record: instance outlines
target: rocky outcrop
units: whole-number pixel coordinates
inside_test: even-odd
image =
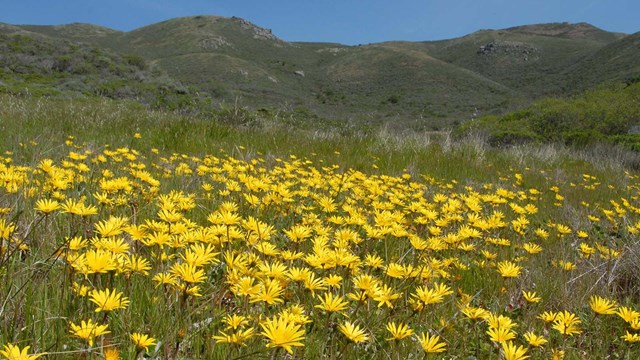
[[[231,43],[228,42],[224,37],[220,36],[215,36],[206,38],[200,40],[200,47],[204,50],[215,50],[224,47],[231,47]]]
[[[253,37],[254,39],[275,41],[279,43],[286,43],[280,39],[273,34],[271,29],[266,29],[255,25],[248,21],[241,18],[236,17],[232,17],[232,21],[233,20],[238,23],[243,30],[247,30],[253,32]]]
[[[521,59],[524,61],[537,60],[539,56],[540,50],[537,48],[527,44],[519,42],[505,41],[494,41],[480,46],[476,53],[481,56],[504,55],[509,55],[513,57]]]

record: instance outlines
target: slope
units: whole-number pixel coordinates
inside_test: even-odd
[[[180,107],[191,101],[187,87],[166,76],[161,69],[151,66],[141,57],[116,53],[108,49],[59,39],[24,30],[18,27],[1,24],[0,29],[0,83],[0,92],[15,93],[26,93],[51,96],[101,96],[120,99],[134,99],[153,106],[162,106],[171,108]]]
[[[435,57],[478,73],[512,88],[517,89],[533,97],[552,94],[561,94],[569,90],[572,85],[566,81],[564,71],[576,63],[592,55],[604,46],[617,40],[624,35],[607,32],[585,23],[573,24],[561,23],[559,24],[544,24],[523,26],[500,30],[482,30],[457,39],[423,43],[424,49]]]
[[[640,81],[640,32],[638,32],[611,43],[603,47],[593,54],[587,57],[566,71],[566,76],[569,82],[575,84],[577,88],[584,89],[595,86],[596,84],[607,81],[618,81],[635,82]]]

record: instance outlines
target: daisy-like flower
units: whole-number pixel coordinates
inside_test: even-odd
[[[462,311],[463,314],[468,318],[472,320],[481,320],[486,319],[491,315],[490,312],[485,309],[478,307],[466,306]]]
[[[396,325],[396,322],[389,322],[385,328],[391,333],[392,337],[385,340],[400,340],[413,335],[414,331],[406,325],[401,323]]]
[[[118,349],[116,346],[112,347],[104,348],[103,352],[104,360],[121,360],[120,353]]]
[[[557,315],[557,313],[550,311],[546,311],[536,317],[542,320],[546,323],[550,323],[554,321],[556,319]]]
[[[231,329],[235,330],[240,327],[242,327],[248,325],[249,321],[248,320],[245,316],[234,314],[227,314],[225,318],[221,321],[226,324],[225,330],[226,329]]]
[[[640,318],[640,312],[631,309],[625,306],[620,306],[616,312],[617,315],[622,318],[625,322],[630,323]]]
[[[110,333],[110,331],[107,331],[108,325],[100,325],[95,323],[90,319],[86,321],[82,320],[80,326],[70,322],[71,331],[70,331],[72,335],[82,339],[86,340],[89,346],[92,347],[94,342],[95,338],[104,334]]]
[[[565,355],[565,353],[563,350],[557,349],[553,349],[552,352],[552,360],[563,360]]]
[[[279,281],[271,279],[266,279],[264,283],[259,285],[259,291],[254,295],[250,295],[250,301],[251,303],[263,301],[270,305],[285,302],[280,296],[284,295],[283,294],[284,290]]]
[[[278,318],[268,319],[265,323],[260,325],[263,330],[261,334],[269,340],[267,347],[283,347],[289,354],[293,354],[292,347],[297,346],[301,347],[305,345],[300,341],[304,340],[305,333],[301,326],[282,317],[276,317]]]
[[[605,315],[611,315],[616,313],[616,309],[617,305],[615,301],[609,300],[596,295],[595,295],[590,298],[589,304],[592,310],[598,314]]]
[[[26,346],[25,348],[21,349],[17,346],[9,343],[4,345],[2,350],[0,350],[0,354],[7,360],[34,360],[46,354],[39,354],[29,355],[28,352],[30,346]]]
[[[440,337],[436,335],[431,336],[431,335],[427,333],[422,333],[418,339],[423,349],[427,353],[437,353],[446,351],[446,344],[438,341],[440,341]]]
[[[341,276],[333,274],[323,279],[325,284],[330,287],[332,287],[338,289],[342,286],[341,285],[343,279]]]
[[[522,271],[522,267],[517,265],[514,263],[510,261],[504,260],[506,261],[502,261],[497,264],[498,270],[501,276],[506,278],[511,277],[518,277]]]
[[[245,329],[237,329],[234,333],[228,334],[222,331],[219,331],[219,334],[211,337],[218,343],[225,343],[237,345],[246,346],[245,341],[253,337],[255,333],[254,328],[249,328]]]
[[[567,311],[557,313],[552,328],[556,329],[562,334],[571,336],[575,334],[579,334],[582,332],[579,327],[581,321],[576,315],[571,313]]]
[[[627,331],[626,330],[626,334],[621,337],[621,338],[627,342],[632,343],[639,342],[640,340],[640,335],[636,333],[630,333]]]
[[[61,206],[60,203],[54,200],[50,199],[41,199],[36,202],[35,209],[36,210],[45,214],[47,214],[51,213],[56,210],[60,209]]]
[[[203,269],[200,269],[194,266],[184,263],[174,264],[171,269],[173,273],[184,281],[191,284],[203,282],[206,278],[206,275]]]
[[[492,341],[499,343],[503,343],[509,340],[515,339],[516,335],[516,333],[510,329],[502,327],[498,327],[500,328],[490,328],[487,332],[487,333]]]
[[[502,343],[502,348],[505,360],[523,360],[529,358],[527,354],[527,349],[522,346],[517,346],[510,341]]]
[[[323,298],[320,299],[321,305],[315,305],[315,307],[324,310],[328,312],[341,312],[348,307],[348,303],[343,297],[338,295],[334,295],[330,292],[326,292]]]
[[[533,291],[530,292],[522,290],[522,293],[523,297],[527,302],[532,303],[537,303],[541,301],[542,299]]]
[[[491,314],[491,312],[487,318],[487,320],[489,327],[494,329],[501,328],[508,329],[510,330],[516,327],[517,325],[511,318],[501,315],[499,315]]]
[[[357,325],[353,324],[347,320],[345,323],[338,326],[338,330],[344,334],[349,340],[354,342],[359,343],[367,341],[370,338],[366,334],[363,329],[362,329]]]
[[[145,334],[135,332],[130,335],[130,337],[136,348],[140,350],[145,349],[143,350],[148,351],[148,347],[156,344],[156,339]]]
[[[129,304],[128,298],[122,295],[124,294],[114,291],[108,289],[104,290],[95,290],[90,293],[90,301],[94,303],[98,306],[95,311],[98,312],[105,311],[109,311],[126,308]]]
[[[535,254],[540,253],[543,249],[540,245],[530,242],[523,244],[523,249],[529,253],[530,254]]]
[[[524,338],[528,341],[531,346],[536,347],[540,347],[548,342],[549,341],[544,338],[545,337],[539,336],[530,331],[524,334]]]

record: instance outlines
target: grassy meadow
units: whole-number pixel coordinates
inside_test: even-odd
[[[402,359],[636,359],[640,354],[640,243],[640,178],[636,154],[613,146],[574,150],[558,145],[523,145],[500,149],[491,148],[480,135],[456,139],[446,132],[398,133],[383,128],[302,129],[291,125],[290,119],[269,116],[242,127],[221,124],[213,119],[148,110],[140,104],[106,100],[67,100],[0,95],[0,355],[8,359]]]

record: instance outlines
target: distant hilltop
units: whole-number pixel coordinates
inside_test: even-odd
[[[497,30],[481,30],[465,36],[448,40],[417,42],[396,41],[356,46],[328,43],[291,42],[278,38],[269,30],[237,17],[193,16],[168,20],[126,32],[88,24],[77,24],[49,26],[0,24],[3,52],[1,80],[4,84],[17,84],[22,80],[34,83],[24,74],[56,59],[47,58],[53,54],[59,59],[78,51],[88,54],[84,70],[93,69],[131,83],[106,85],[105,93],[125,92],[118,89],[128,86],[133,89],[135,81],[155,81],[154,91],[162,92],[162,82],[172,91],[203,94],[220,103],[239,103],[250,108],[290,108],[328,118],[364,120],[373,117],[396,119],[426,119],[434,122],[468,118],[474,114],[500,113],[544,96],[570,95],[609,81],[622,81],[640,76],[640,33],[628,35],[606,31],[586,23],[559,23],[526,25]],[[42,80],[41,88],[49,86],[61,91],[73,90],[90,77],[53,66],[49,70],[37,69],[44,78],[52,71],[62,71],[64,82]],[[90,58],[91,51],[99,51],[105,56]],[[16,45],[16,37],[26,41],[31,45]],[[137,62],[139,69],[128,68],[127,62]],[[99,87],[100,81],[96,77],[94,86]]]

